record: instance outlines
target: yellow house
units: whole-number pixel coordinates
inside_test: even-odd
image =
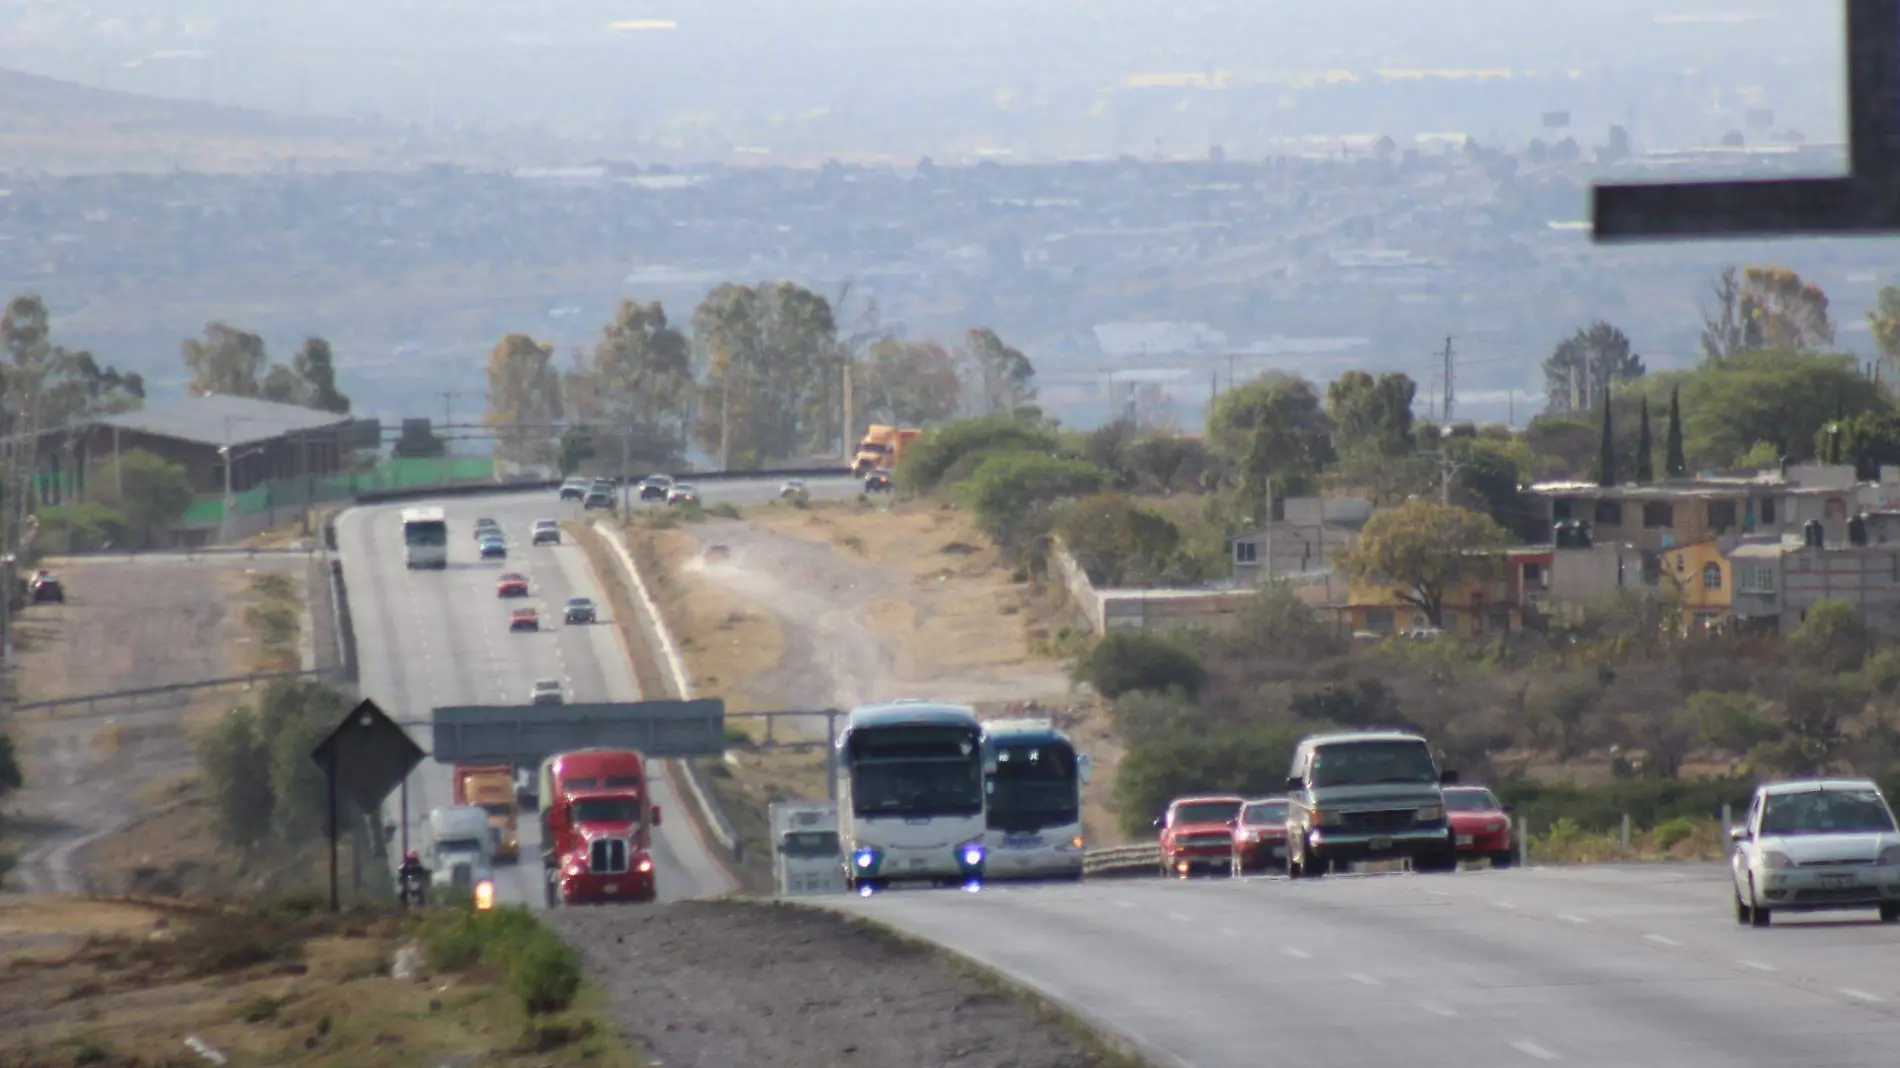
[[[1692,632],[1706,629],[1729,618],[1732,610],[1733,578],[1731,564],[1713,537],[1667,550],[1661,555],[1663,586],[1681,599],[1684,629]]]
[[[1525,575],[1532,576],[1533,585],[1547,572],[1551,550],[1545,546],[1526,549],[1471,553],[1471,566],[1463,568],[1457,582],[1446,589],[1443,602],[1442,631],[1461,636],[1513,633],[1523,628],[1522,595]],[[1392,634],[1431,626],[1426,613],[1400,596],[1411,591],[1406,586],[1351,582],[1348,587],[1347,617],[1353,633]]]

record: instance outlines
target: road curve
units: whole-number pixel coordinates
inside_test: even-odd
[[[415,501],[352,508],[338,518],[337,533],[357,640],[361,691],[400,720],[426,721],[434,707],[453,704],[524,703],[536,678],[561,678],[571,700],[638,700],[641,695],[609,619],[594,627],[561,626],[557,609],[572,595],[602,600],[581,550],[571,543],[533,549],[527,541],[535,519],[579,517],[577,505],[559,502],[552,490],[438,499],[450,518],[450,568],[445,572],[411,572],[404,566],[398,514]],[[729,878],[696,834],[680,801],[662,780],[654,780],[654,799],[669,815],[656,839],[655,857],[662,900],[721,894],[730,888]],[[451,802],[450,769],[428,760],[409,779],[408,839],[416,848],[426,841],[427,812]],[[541,907],[539,826],[530,819],[522,825],[522,864],[497,871],[498,898]],[[554,625],[538,634],[510,634],[506,628],[507,610],[524,602],[497,599],[494,582],[502,571],[520,571],[531,579],[530,599]],[[775,496],[779,483],[773,479],[702,484],[705,502],[757,503]],[[511,542],[508,561],[479,562],[472,537],[475,518],[496,518]],[[855,482],[812,479],[814,496],[847,496]],[[427,749],[427,729],[414,726],[411,733]],[[400,798],[392,794],[388,810],[395,819]]]
[[[1162,1062],[1195,1068],[1249,1068],[1282,1061],[1320,1068],[1402,1063],[1409,1068],[1502,1068],[1543,1064],[1704,1068],[1764,1065],[1890,1066],[1900,1058],[1900,928],[1863,918],[1781,917],[1766,931],[1736,925],[1725,870],[1719,865],[1654,865],[1335,877],[1312,883],[1280,879],[1103,881],[1068,887],[1010,887],[967,892],[898,892],[826,902],[967,953],[1136,1041]]]

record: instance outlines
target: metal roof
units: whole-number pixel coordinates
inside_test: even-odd
[[[245,445],[294,434],[313,432],[350,423],[352,416],[246,397],[216,394],[181,399],[99,419],[98,425],[210,446]]]

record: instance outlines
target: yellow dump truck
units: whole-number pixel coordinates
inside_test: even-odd
[[[519,809],[512,767],[505,764],[489,765],[456,765],[454,769],[454,800],[456,805],[478,806],[486,811],[494,846],[494,855],[497,862],[514,863],[519,861]]]
[[[894,470],[908,445],[923,434],[923,429],[897,427],[874,424],[869,427],[854,456],[852,468],[854,475],[861,477],[875,470]]]

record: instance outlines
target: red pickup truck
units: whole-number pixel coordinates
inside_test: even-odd
[[[1160,873],[1164,878],[1176,875],[1184,878],[1197,870],[1230,874],[1232,869],[1233,829],[1244,801],[1241,797],[1229,795],[1207,795],[1179,798],[1171,803],[1164,817],[1155,823],[1159,830]]]
[[[649,803],[645,757],[635,750],[587,749],[553,755],[542,762],[539,778],[547,906],[616,902],[653,902],[657,896],[650,833],[661,821],[661,809]]]

